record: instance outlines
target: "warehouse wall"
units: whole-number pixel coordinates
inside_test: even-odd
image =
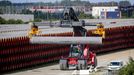
[[[32,15],[20,14],[4,14],[0,15],[0,17],[1,17],[7,20],[11,19],[15,19],[15,20],[19,19],[25,22],[32,21],[34,20],[34,15],[30,14]]]

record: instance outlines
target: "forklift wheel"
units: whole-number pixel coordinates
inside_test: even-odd
[[[95,56],[94,60],[94,64],[93,67],[95,68],[97,65],[97,58]]]
[[[60,59],[59,66],[60,64],[60,69],[63,70],[67,70],[68,68],[67,60],[63,59]]]
[[[81,70],[87,69],[87,65],[88,67],[87,62],[86,60],[85,60],[78,60],[78,69]]]

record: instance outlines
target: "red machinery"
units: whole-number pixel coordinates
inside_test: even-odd
[[[69,56],[67,57],[62,57],[59,62],[60,68],[61,70],[65,70],[69,68],[71,66],[75,66],[77,70],[78,69],[87,69],[89,65],[91,65],[95,67],[97,66],[97,63],[96,54],[90,50],[90,48],[89,44],[96,44],[96,43],[98,40],[98,39],[102,41],[102,38],[92,37],[91,37],[93,40],[90,39],[89,43],[84,43],[79,42],[71,43],[70,49]],[[79,21],[79,20],[76,15],[73,9],[73,8],[68,7],[68,8],[65,9],[64,15],[64,19],[59,22],[61,23],[56,25],[60,27],[72,27],[73,29],[73,37],[87,37],[87,30],[83,27],[86,26],[95,26],[97,25],[93,25],[86,23],[84,22],[86,21]],[[31,39],[32,42],[30,43],[35,43],[39,42],[40,39],[39,38],[38,40],[36,39],[41,37],[37,36],[37,37],[35,36],[37,38],[32,38]],[[48,38],[47,40],[51,40],[49,41],[51,42],[47,41],[48,42],[44,41],[42,42],[45,43],[53,43],[51,39]],[[69,41],[63,41],[62,39],[63,45],[66,42],[66,43],[70,43]],[[56,24],[52,25],[54,23],[49,23],[52,24],[48,26],[57,26],[55,25]],[[37,40],[37,41],[36,42],[33,40]],[[64,38],[63,36],[62,38]],[[85,42],[85,40],[83,41]],[[95,41],[96,39],[97,41]]]

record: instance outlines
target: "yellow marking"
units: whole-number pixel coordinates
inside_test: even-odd
[[[102,24],[97,24],[97,29],[91,32],[94,34],[96,34],[102,36],[102,38],[105,38],[105,32],[104,25]]]

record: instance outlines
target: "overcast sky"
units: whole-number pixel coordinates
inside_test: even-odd
[[[62,1],[60,0],[8,0],[15,3],[19,3],[30,2],[51,2]],[[103,2],[114,1],[118,2],[123,0],[82,0],[80,1],[84,1],[97,2]],[[129,1],[133,4],[134,4],[134,0],[127,0]],[[2,0],[0,0],[0,1],[1,1]]]

